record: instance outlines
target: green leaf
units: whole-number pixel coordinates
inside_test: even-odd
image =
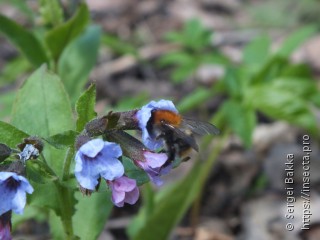
[[[69,130],[62,133],[56,134],[52,136],[43,139],[45,140],[50,144],[56,148],[63,148],[72,146],[75,144],[75,140],[79,133],[71,130]]]
[[[121,55],[131,54],[135,56],[138,56],[138,52],[136,47],[132,44],[124,41],[117,36],[111,35],[112,34],[107,34],[105,33],[102,37],[101,42],[108,47],[115,53]]]
[[[45,165],[42,161],[37,160],[33,160],[31,161],[27,161],[27,178],[32,181],[41,184],[45,184],[51,181],[53,181],[57,180],[57,177],[53,175],[52,174],[52,173],[47,171],[47,169]]]
[[[186,211],[194,200],[199,195],[201,181],[199,175],[202,171],[199,163],[195,165],[189,174],[183,179],[165,188],[156,195],[154,206],[156,206],[152,212],[146,216],[144,224],[137,224],[135,229],[130,231],[131,239],[135,240],[146,239],[161,240],[169,238],[170,233],[175,226],[181,219]],[[141,211],[146,211],[146,209],[142,209]],[[144,219],[140,217],[139,221]]]
[[[245,64],[253,65],[258,66],[262,65],[266,61],[269,54],[270,47],[271,43],[270,38],[266,36],[262,37],[260,37],[255,39],[244,48],[243,55],[243,60]]]
[[[10,19],[0,14],[0,32],[6,35],[9,39],[26,57],[33,65],[37,67],[44,63],[48,63],[48,58],[43,47],[36,37],[30,32]]]
[[[212,97],[213,93],[212,94],[212,90],[200,87],[196,89],[182,99],[177,106],[177,107],[181,113],[186,112],[195,108],[202,104],[207,100]]]
[[[129,96],[125,96],[121,98],[121,99],[113,109],[115,111],[126,111],[130,109],[137,109],[139,108],[146,102],[150,99],[150,93],[146,92],[139,92],[139,93],[134,96],[135,97]]]
[[[42,137],[46,137],[60,133],[62,131],[73,129],[73,118],[70,103],[67,95],[59,78],[55,75],[47,71],[45,66],[42,66],[29,77],[24,83],[18,93],[14,104],[12,116],[12,124],[17,127],[24,130],[27,133],[31,135],[38,135]]]
[[[38,208],[27,205],[24,210],[23,213],[24,214],[12,214],[12,223],[13,231],[15,231],[19,225],[20,224],[25,222],[28,220],[32,219],[37,221],[38,222],[44,223],[46,220],[47,216],[45,213],[45,212]]]
[[[310,95],[310,100],[313,104],[319,108],[320,108],[320,92],[318,91],[317,93],[312,95],[311,97]]]
[[[9,117],[12,111],[12,109],[11,109],[15,98],[16,92],[13,90],[12,90],[1,94],[0,97],[0,119],[10,119],[10,117]]]
[[[32,181],[31,184],[34,188],[34,192],[29,197],[30,201],[30,205],[43,209],[49,210],[53,210],[56,216],[59,216],[64,223],[73,216],[75,210],[74,207],[76,203],[76,200],[74,196],[74,192],[66,187],[61,185],[58,181],[51,182],[50,181],[45,184],[41,184]],[[68,224],[72,224],[69,221]],[[53,227],[55,226],[50,226]]]
[[[185,42],[186,46],[191,48],[195,50],[199,50],[205,47],[210,44],[210,42],[211,32],[206,29],[198,19],[191,19],[191,20],[187,22],[183,29],[183,31],[185,38]]]
[[[28,137],[29,135],[26,133],[7,123],[0,121],[0,139],[1,143],[3,143],[13,148],[15,148],[17,144],[23,142],[23,139]]]
[[[78,200],[78,204],[76,206],[76,212],[73,218],[73,222],[74,232],[80,239],[93,240],[97,239],[101,232],[102,232],[105,225],[106,221],[110,214],[114,204],[110,200],[111,196],[110,195],[110,191],[107,192],[97,192],[91,195],[90,197],[84,196],[78,192],[76,195],[76,199]]]
[[[232,129],[241,139],[245,145],[246,147],[250,147],[252,142],[252,134],[254,129],[256,125],[256,116],[254,110],[249,107],[245,106],[240,102],[233,100],[228,100],[223,104],[222,109],[223,112],[226,120],[229,125]]]
[[[188,53],[184,52],[173,52],[162,56],[159,60],[158,62],[160,66],[164,66],[171,65],[179,66],[190,65],[194,63],[194,56]]]
[[[198,66],[193,64],[189,66],[187,65],[181,66],[175,69],[171,75],[171,77],[174,83],[180,83],[186,80],[194,73],[197,67]]]
[[[72,18],[71,18],[66,22],[56,27],[50,31],[46,35],[45,40],[54,60],[56,61],[59,59],[60,55],[65,47],[84,30],[87,25],[89,21],[89,12],[87,7],[85,4],[81,4],[77,11]]]
[[[305,99],[307,99],[314,94],[316,94],[318,91],[315,81],[312,80],[308,78],[288,77],[280,77],[282,78],[278,78],[274,79],[271,85],[271,88],[273,88],[284,91],[285,92],[289,92],[293,93],[295,97],[299,97]]]
[[[31,65],[26,58],[22,56],[19,56],[7,62],[3,68],[2,67],[0,78],[0,87],[1,87],[8,84],[8,83],[12,83],[16,81],[19,77],[26,73],[27,71],[31,69]]]
[[[56,215],[57,214],[53,211],[50,211],[49,214],[48,220],[50,228],[50,232],[54,240],[59,240],[66,239],[65,233],[64,232],[63,222],[62,222],[60,217]]]
[[[273,79],[281,76],[281,74],[285,68],[289,65],[288,59],[275,55],[266,62],[253,76],[251,80],[253,84],[263,83],[272,81]]]
[[[63,11],[58,0],[40,0],[39,3],[40,7],[39,8],[39,12],[40,12],[43,23],[44,25],[49,24],[53,26],[56,26],[62,23],[63,21]]]
[[[316,30],[317,30],[315,26],[306,26],[296,31],[287,38],[282,44],[281,48],[278,50],[277,55],[284,57],[289,57],[296,48],[298,47],[309,38],[313,35],[315,34]]]
[[[84,87],[88,80],[88,77],[92,69],[96,63],[99,45],[100,41],[101,29],[99,26],[90,26],[82,35],[73,42],[64,50],[58,63],[58,72],[63,82],[72,102],[75,103],[78,98],[83,90]]]
[[[281,73],[281,77],[285,77],[300,78],[312,78],[312,73],[311,69],[308,65],[304,64],[291,64],[289,65],[284,67],[284,68]]]
[[[28,134],[34,136],[39,136],[45,138],[74,128],[73,117],[69,99],[59,78],[55,75],[47,71],[45,66],[42,66],[26,80],[17,94],[16,100],[14,104],[12,116],[12,124],[18,128],[23,129]],[[49,164],[59,176],[62,173],[64,157],[66,151],[55,149],[49,145],[46,145],[44,149],[44,154],[46,159]]]
[[[56,187],[54,182],[49,181],[45,184],[31,181],[31,185],[33,186],[34,190],[33,195],[32,193],[29,197],[31,207],[32,206],[39,207],[45,209],[50,209],[54,210],[57,215],[61,215],[61,209],[59,205],[59,194]]]
[[[273,85],[268,85],[256,86],[249,89],[246,94],[246,100],[248,104],[270,117],[276,119],[286,120],[290,123],[297,125],[313,133],[315,133],[317,130],[316,120],[310,109],[310,104],[307,99],[303,99],[296,90],[294,91],[288,90],[291,88],[283,89],[282,85],[280,88],[277,84]]]
[[[223,81],[226,87],[226,89],[229,95],[233,97],[241,97],[243,93],[244,89],[244,83],[241,78],[240,73],[241,72],[237,70],[239,69],[228,68]]]
[[[136,215],[127,228],[127,232],[128,236],[135,236],[143,227],[147,220],[147,217],[151,215],[154,210],[156,209],[154,205],[155,203],[155,199],[154,201],[155,195],[155,190],[153,190],[152,186],[150,183],[144,185],[140,187],[140,191],[143,199],[143,206],[140,210],[138,214]]]
[[[77,119],[76,126],[76,130],[80,132],[84,129],[85,125],[91,120],[97,116],[97,115],[94,109],[95,108],[96,98],[96,88],[95,84],[93,84],[81,95],[76,104]]]
[[[125,172],[128,177],[136,180],[138,186],[139,186],[145,183],[149,182],[149,178],[145,171],[144,171],[136,166],[132,161],[132,160],[124,156],[122,156],[122,162],[125,169]]]

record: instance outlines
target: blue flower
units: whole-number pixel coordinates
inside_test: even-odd
[[[10,210],[11,210],[18,214],[22,214],[26,203],[26,192],[30,194],[33,192],[33,188],[25,177],[19,175],[13,172],[0,172],[0,215]]]
[[[111,181],[122,176],[124,173],[124,168],[122,164],[118,159],[122,154],[122,151],[119,145],[115,143],[104,141],[101,139],[94,139],[82,145],[76,154],[75,159],[76,162],[75,167],[75,175],[80,185],[84,188],[90,190],[94,190],[98,184],[98,179],[101,177],[105,179]]]
[[[144,106],[137,112],[136,117],[138,121],[139,127],[142,131],[142,140],[145,146],[152,150],[155,150],[161,147],[163,147],[163,140],[161,139],[156,139],[154,136],[150,135],[149,131],[147,129],[147,124],[150,119],[152,111],[155,110],[168,110],[173,112],[178,113],[178,111],[175,107],[172,101],[166,100],[161,100],[157,102],[153,101],[149,102],[148,104]]]

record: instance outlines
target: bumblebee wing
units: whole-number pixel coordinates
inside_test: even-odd
[[[192,131],[192,132],[201,136],[203,135],[212,134],[218,135],[220,132],[220,130],[215,126],[207,122],[199,121],[197,121],[190,119],[183,118],[182,123],[184,125]]]
[[[173,126],[167,123],[164,123],[163,126],[165,128],[172,130],[177,137],[187,143],[191,147],[198,152],[199,148],[193,136],[186,133],[180,130],[180,129]]]

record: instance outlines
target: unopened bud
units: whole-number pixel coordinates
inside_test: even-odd
[[[91,121],[86,124],[85,129],[88,135],[91,137],[102,135],[105,131],[107,127],[108,119],[105,117],[101,117],[103,118],[98,118]]]
[[[2,162],[11,155],[12,151],[11,148],[4,144],[0,143],[0,163]]]
[[[25,161],[31,159],[35,159],[39,156],[43,149],[43,143],[40,138],[32,136],[24,139],[23,143],[22,143],[16,146],[22,151],[18,155],[20,159]]]
[[[75,147],[78,151],[81,147],[83,145],[91,140],[91,139],[88,135],[82,134],[84,135],[80,135],[76,138]]]

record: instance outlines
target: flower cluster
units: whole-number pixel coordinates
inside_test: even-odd
[[[75,161],[76,161],[75,170],[75,175],[81,187],[86,190],[93,191],[98,187],[100,179],[103,178],[112,190],[112,200],[116,206],[122,207],[125,203],[134,204],[138,199],[139,195],[139,191],[137,187],[135,179],[130,179],[124,176],[124,167],[118,158],[122,155],[122,151],[119,145],[115,143],[104,141],[101,139],[93,139],[82,145],[76,154]]]
[[[142,142],[119,128],[111,129],[105,129],[103,136],[104,140],[99,138],[92,139],[83,135],[76,145],[79,146],[75,158],[75,175],[82,191],[89,194],[98,189],[101,180],[105,180],[112,192],[112,201],[116,206],[121,207],[126,203],[131,204],[136,203],[139,197],[139,190],[136,180],[126,176],[125,170],[120,158],[123,155],[131,159],[134,164],[148,175],[151,181],[157,185],[163,184],[160,176],[169,172],[172,168],[168,161],[168,157],[166,153],[162,152],[155,152],[164,146],[163,140],[158,138],[148,130],[148,123],[152,116],[152,111],[160,109],[171,111],[177,114],[177,110],[171,101],[161,100],[157,102],[153,101],[139,109],[130,117],[134,119],[134,123],[129,126],[136,125],[133,129],[139,129],[142,133]],[[89,136],[91,131],[95,133],[90,136],[96,135],[95,124],[101,133],[101,124],[98,120],[94,120],[87,127],[86,135]],[[102,118],[104,122],[106,118]]]
[[[93,120],[87,123],[83,131],[77,137],[75,145],[76,148],[74,174],[78,182],[81,192],[88,196],[99,188],[102,181],[111,191],[111,201],[118,207],[123,207],[125,203],[133,205],[139,200],[139,189],[138,184],[142,184],[148,179],[158,186],[162,184],[161,176],[170,172],[173,167],[180,163],[175,159],[180,159],[182,153],[191,148],[197,149],[192,133],[180,131],[178,127],[184,123],[173,103],[167,100],[152,101],[140,109],[123,112],[111,112],[107,115]],[[10,226],[6,220],[12,211],[21,215],[26,203],[26,193],[31,194],[34,190],[24,175],[26,160],[38,158],[43,148],[43,143],[36,137],[29,137],[22,143],[18,145],[19,151],[13,150],[4,144],[0,144],[0,164],[15,151],[15,163],[19,163],[19,170],[8,169],[0,171],[0,227],[0,237],[6,235]],[[125,130],[139,130],[141,134],[141,141],[129,134]],[[212,132],[207,126],[203,126],[197,133]],[[134,169],[133,171],[128,168],[128,161]],[[131,173],[135,171],[139,172],[138,176]]]

